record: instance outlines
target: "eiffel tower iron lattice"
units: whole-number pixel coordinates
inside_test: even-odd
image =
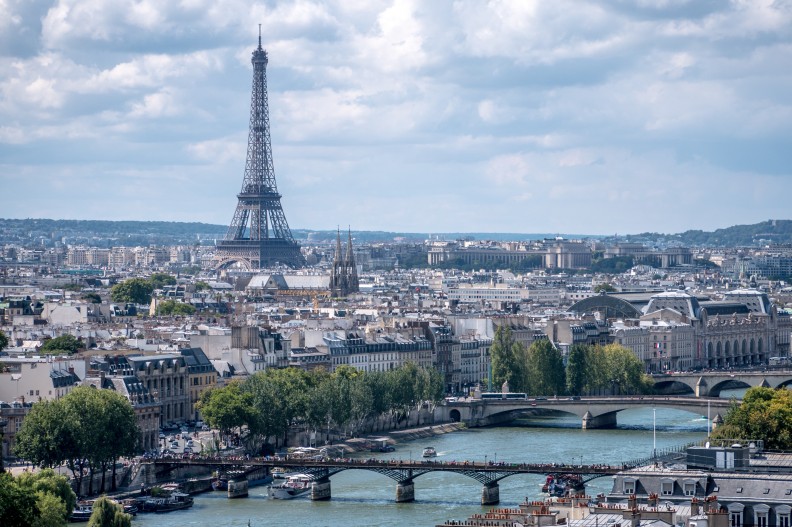
[[[267,52],[261,47],[261,35],[259,34],[258,46],[252,53],[253,76],[247,156],[242,189],[238,196],[238,202],[232,221],[224,239],[217,242],[213,265],[218,270],[237,263],[249,269],[258,269],[279,264],[295,267],[305,266],[305,259],[291,233],[282,208],[275,178],[272,157],[269,124],[266,68],[268,61]]]

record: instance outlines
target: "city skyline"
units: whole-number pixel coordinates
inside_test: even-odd
[[[229,225],[244,171],[250,97],[250,58],[262,23],[262,43],[269,53],[268,84],[275,175],[293,229],[332,229],[339,224],[362,230],[421,232],[581,232],[597,234],[707,230],[789,216],[786,198],[792,190],[788,160],[792,145],[792,6],[762,2],[694,2],[666,0],[634,2],[371,2],[187,2],[178,7],[154,2],[55,1],[31,4],[17,0],[0,0],[0,186],[5,197],[2,216],[80,219],[190,221]]]

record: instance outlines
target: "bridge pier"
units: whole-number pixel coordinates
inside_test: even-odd
[[[482,505],[494,505],[499,503],[499,486],[497,482],[492,482],[494,483],[487,484],[482,487],[482,491],[481,502]]]
[[[614,412],[606,413],[595,417],[587,410],[582,419],[582,429],[614,428],[617,424],[616,413]]]
[[[312,483],[311,492],[311,501],[322,501],[331,499],[331,483],[329,479],[322,479]]]
[[[411,502],[415,500],[414,493],[414,483],[412,479],[407,481],[397,483],[396,494],[396,502],[398,503]]]

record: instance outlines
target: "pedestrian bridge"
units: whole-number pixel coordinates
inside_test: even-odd
[[[730,371],[661,374],[653,375],[655,390],[660,393],[669,392],[680,394],[690,394],[699,397],[718,397],[723,390],[755,387],[762,386],[776,388],[785,388],[792,385],[792,371],[786,370],[748,371],[736,370]]]
[[[510,399],[467,399],[448,403],[437,410],[441,419],[465,423],[470,427],[490,426],[506,423],[526,416],[571,414],[580,417],[583,429],[610,428],[617,426],[617,414],[624,410],[635,408],[668,408],[682,410],[715,420],[716,416],[724,416],[732,401],[720,398],[673,396],[600,396],[596,397],[579,397]]]
[[[649,461],[638,460],[618,465],[573,465],[550,463],[524,463],[457,461],[448,462],[432,460],[339,459],[323,460],[260,458],[246,458],[199,457],[192,459],[159,458],[142,462],[153,467],[159,479],[177,470],[198,467],[221,471],[237,471],[248,472],[264,467],[271,469],[275,467],[284,467],[303,474],[308,474],[312,479],[311,500],[327,500],[331,498],[331,477],[343,471],[352,470],[363,470],[377,472],[397,482],[396,502],[414,502],[414,479],[425,474],[436,472],[454,472],[473,479],[482,484],[481,505],[491,505],[499,503],[499,482],[510,476],[522,474],[554,474],[579,475],[582,484],[599,477],[613,475]]]

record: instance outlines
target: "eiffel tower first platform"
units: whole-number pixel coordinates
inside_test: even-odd
[[[223,269],[236,264],[251,270],[278,265],[284,265],[295,268],[305,266],[305,261],[299,246],[293,238],[282,208],[274,174],[270,138],[266,76],[267,54],[262,48],[260,33],[258,46],[252,53],[253,76],[247,156],[242,189],[238,196],[238,203],[230,226],[224,239],[217,242],[213,265],[215,269]]]

